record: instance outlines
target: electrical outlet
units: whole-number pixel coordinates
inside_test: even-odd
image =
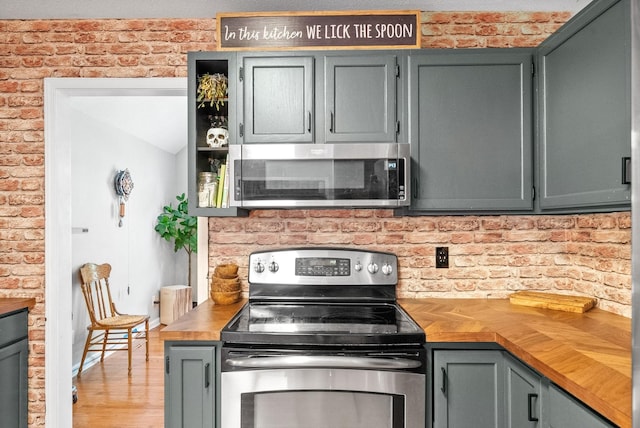
[[[435,264],[436,268],[449,268],[449,256],[448,247],[436,247],[435,252]]]

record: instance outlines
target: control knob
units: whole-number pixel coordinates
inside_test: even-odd
[[[372,262],[368,265],[367,269],[370,274],[374,274],[378,272],[379,268],[377,264],[373,262]]]
[[[274,273],[278,271],[279,267],[279,265],[274,261],[273,261],[269,264],[268,268],[270,272]]]
[[[354,267],[354,269],[356,272],[360,272],[362,269],[363,268],[361,263],[359,262],[361,261],[357,261]]]
[[[265,268],[264,264],[262,262],[258,261],[259,262],[256,262],[254,266],[254,270],[256,273],[260,273],[264,272]]]
[[[393,271],[393,267],[388,263],[384,263],[382,267],[382,273],[385,275],[390,275]]]

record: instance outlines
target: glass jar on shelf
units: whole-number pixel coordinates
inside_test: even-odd
[[[198,175],[198,207],[216,207],[216,201],[217,189],[218,183],[216,174],[212,172],[200,172]]]

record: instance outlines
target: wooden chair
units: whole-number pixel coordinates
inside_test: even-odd
[[[91,324],[86,328],[89,330],[82,358],[77,376],[80,377],[86,356],[89,351],[102,351],[100,362],[104,361],[104,356],[107,345],[117,345],[109,350],[128,350],[128,374],[131,375],[132,361],[132,339],[134,328],[144,323],[144,336],[139,336],[146,340],[146,362],[149,358],[149,315],[132,315],[122,314],[117,311],[111,296],[109,282],[109,277],[111,270],[111,265],[106,263],[99,265],[92,263],[87,263],[82,266],[79,271],[82,290],[90,318]]]

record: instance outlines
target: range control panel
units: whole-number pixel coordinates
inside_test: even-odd
[[[392,285],[397,283],[397,258],[394,254],[383,252],[334,248],[297,248],[257,252],[251,253],[249,261],[249,283],[278,284],[336,284],[363,285],[373,284],[380,285]]]

